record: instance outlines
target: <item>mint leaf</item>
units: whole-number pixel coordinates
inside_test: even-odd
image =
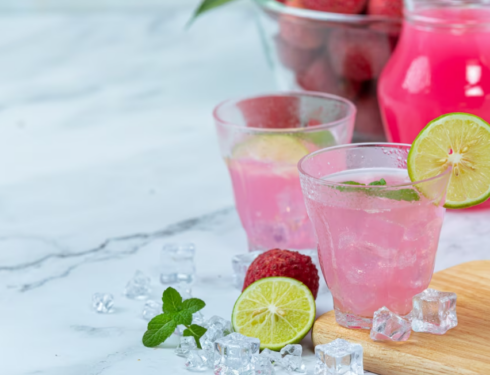
[[[173,314],[173,319],[176,323],[178,325],[183,325],[187,326],[192,324],[192,319],[193,317],[191,312],[187,310],[183,310]]]
[[[178,291],[171,287],[169,287],[163,292],[162,299],[163,304],[162,306],[163,312],[168,313],[177,312],[182,310],[182,298]]]
[[[373,196],[386,198],[401,201],[408,201],[408,202],[420,200],[420,196],[415,190],[411,189],[389,190],[377,189],[359,188],[353,187],[337,186],[336,189],[342,192],[362,192],[370,196]],[[378,181],[374,181],[368,184],[368,186],[385,186],[387,183],[383,178]],[[341,183],[345,185],[362,186],[367,186],[364,184],[353,181],[346,181]]]
[[[346,182],[342,182],[342,184],[351,185],[360,185],[365,186],[365,184],[360,183],[353,181],[344,181]]]
[[[143,337],[142,341],[145,346],[150,347],[154,347],[165,341],[169,337],[170,337],[177,327],[177,323],[173,319],[172,314],[160,314],[152,319],[148,324],[148,328]]]
[[[414,190],[410,189],[402,189],[398,190],[380,190],[374,195],[400,201],[419,201],[420,197],[418,193]]]
[[[386,185],[386,182],[383,178],[378,181],[374,181],[368,184],[371,186],[382,186]]]
[[[203,0],[195,11],[191,19],[188,24],[189,25],[200,15],[205,12],[223,5],[230,2],[235,1],[233,0]]]
[[[202,327],[198,325],[192,324],[183,332],[183,336],[190,336],[194,337],[197,345],[200,350],[202,348],[201,347],[199,339],[206,333],[207,329]]]
[[[201,300],[196,298],[192,298],[185,300],[183,303],[183,309],[189,311],[193,314],[202,309],[205,307],[205,303]]]

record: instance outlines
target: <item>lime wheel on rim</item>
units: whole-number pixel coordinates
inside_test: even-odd
[[[452,166],[452,171],[447,192],[445,207],[450,208],[465,208],[474,206],[487,200],[490,196],[490,125],[482,119],[474,115],[463,113],[450,113],[442,116],[429,123],[419,134],[413,143],[407,159],[407,168],[411,181],[420,181],[434,177],[444,172],[448,167]]]

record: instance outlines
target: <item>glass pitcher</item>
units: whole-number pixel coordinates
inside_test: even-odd
[[[490,122],[490,2],[482,0],[405,0],[405,16],[402,33],[398,46],[383,72],[379,83],[378,94],[383,119],[388,139],[393,142],[412,143],[422,128],[432,120],[443,114],[453,112],[465,112],[477,115]]]

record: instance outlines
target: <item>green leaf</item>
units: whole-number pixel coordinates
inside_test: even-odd
[[[164,313],[168,313],[181,311],[182,309],[182,298],[178,291],[171,287],[169,287],[163,292],[162,299],[163,303],[162,308]]]
[[[177,325],[183,325],[187,326],[192,324],[192,313],[188,310],[183,310],[173,314],[173,318]]]
[[[362,192],[370,196],[373,196],[386,198],[401,201],[408,201],[408,202],[420,200],[420,196],[415,190],[411,189],[390,190],[359,188],[353,187],[338,186],[336,189],[343,192]],[[369,182],[369,186],[385,186],[387,183],[383,178],[378,181]],[[346,181],[341,183],[346,185],[363,186],[367,186],[364,184],[353,181]]]
[[[205,303],[201,300],[196,298],[192,298],[185,300],[183,303],[183,309],[189,311],[193,314],[202,309],[205,307]]]
[[[360,183],[353,181],[344,181],[346,182],[342,182],[342,184],[351,185],[361,185],[365,186],[365,184]]]
[[[200,350],[202,348],[201,347],[199,339],[206,333],[207,329],[198,325],[192,324],[183,332],[183,336],[190,336],[194,337],[197,345]]]
[[[205,12],[231,2],[235,0],[203,0],[199,6],[195,11],[191,19],[188,24],[189,25],[200,15]]]
[[[378,181],[374,181],[368,184],[371,186],[382,186],[386,185],[386,182],[383,178]]]
[[[410,189],[402,189],[398,190],[379,190],[375,195],[380,197],[384,197],[390,199],[401,201],[419,201],[420,197],[418,193],[414,190]]]
[[[177,327],[177,323],[173,319],[173,314],[160,314],[152,319],[148,324],[148,328],[143,337],[142,341],[145,346],[150,347],[154,347],[165,341],[169,337],[170,337]]]

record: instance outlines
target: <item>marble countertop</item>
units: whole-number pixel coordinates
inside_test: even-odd
[[[275,85],[263,54],[249,4],[237,4],[209,14],[188,30],[183,29],[196,1],[182,1],[170,6],[163,1],[160,11],[76,14],[71,12],[9,13],[0,16],[0,289],[0,371],[1,375],[189,374],[170,348],[147,349],[140,343],[147,324],[140,316],[144,302],[129,300],[122,296],[123,287],[137,269],[153,277],[152,298],[158,299],[164,288],[158,281],[158,251],[165,242],[193,241],[197,248],[197,280],[192,294],[207,301],[203,314],[229,316],[239,292],[231,286],[231,255],[246,252],[246,240],[234,208],[232,192],[225,166],[220,157],[211,114],[213,106],[225,98],[273,90]],[[466,261],[490,258],[490,211],[448,212],[441,239],[436,268],[440,270]],[[114,314],[95,314],[89,304],[94,291],[115,294]],[[317,310],[322,313],[332,308],[328,293],[320,296]],[[304,340],[307,363],[314,362],[310,338]]]

